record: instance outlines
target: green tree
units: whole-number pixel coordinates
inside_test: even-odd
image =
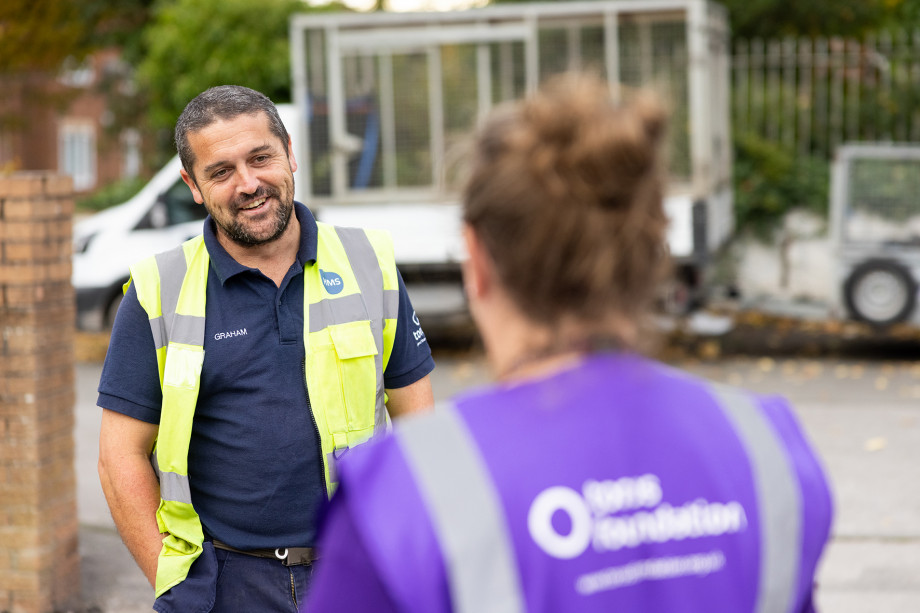
[[[64,68],[76,68],[87,56],[98,49],[116,47],[123,49],[129,61],[139,55],[139,30],[146,21],[152,0],[0,0],[0,89],[9,100],[26,100],[30,109],[65,109],[73,97],[73,91],[57,83],[54,77]],[[101,93],[107,97],[109,108],[117,107],[116,101],[123,101],[122,107],[143,107],[125,84],[130,82],[129,70],[116,75],[107,70],[99,86]],[[11,105],[0,104],[0,131],[15,134],[29,128],[29,117],[15,103]],[[113,121],[106,129],[116,134],[123,125],[135,125],[137,117],[129,114],[127,122],[119,123],[122,116],[116,113]],[[7,166],[14,169],[19,162],[13,160]]]
[[[743,133],[734,135],[734,182],[736,225],[740,231],[749,233],[758,239],[769,241],[787,213],[794,210],[806,210],[825,218],[828,209],[829,185],[829,165],[824,159],[807,156],[799,156],[780,145],[763,139],[756,135]]]
[[[79,61],[92,50],[108,46],[131,46],[138,30],[144,24],[152,0],[82,0],[78,3],[71,0],[3,0],[0,4],[0,74],[12,75],[27,72],[57,70],[68,57]]]
[[[150,118],[154,126],[164,130],[171,129],[185,105],[198,94],[209,87],[224,84],[244,85],[262,92],[278,103],[290,100],[288,21],[292,13],[317,10],[298,0],[159,0],[154,6],[154,18],[143,34],[147,51],[138,68],[139,78],[150,99]],[[342,5],[333,5],[319,10],[334,10]]]
[[[82,56],[86,53],[84,24],[79,20],[79,7],[68,0],[4,0],[0,5],[0,73],[13,74],[27,71],[55,69],[68,56]]]
[[[773,38],[785,36],[825,37],[836,36],[860,36],[887,26],[904,26],[903,18],[918,18],[917,0],[800,0],[796,1],[782,0],[717,0],[729,9],[729,18],[733,36],[737,38]]]

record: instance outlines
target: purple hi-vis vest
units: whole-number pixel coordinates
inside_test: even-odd
[[[781,613],[810,610],[815,568],[830,531],[831,501],[827,483],[787,404],[780,397],[760,398],[733,388],[715,386],[659,364],[630,355],[602,355],[548,379],[467,395],[450,407],[397,427],[396,436],[342,464],[343,478],[353,493],[351,512],[383,583],[402,611],[437,612],[597,611]]]

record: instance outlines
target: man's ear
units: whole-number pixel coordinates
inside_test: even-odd
[[[184,182],[187,184],[191,191],[195,202],[199,204],[203,204],[203,198],[199,189],[194,179],[188,174],[184,168],[180,170],[180,174]]]
[[[288,136],[288,157],[291,168],[292,173],[297,171],[297,163],[295,158],[292,144],[292,140],[290,136]]]
[[[463,235],[467,256],[463,263],[462,267],[464,287],[469,299],[479,300],[489,293],[494,283],[494,270],[492,260],[473,228],[465,224],[463,228]]]

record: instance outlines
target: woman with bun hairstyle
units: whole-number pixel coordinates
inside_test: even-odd
[[[616,103],[605,84],[589,76],[568,74],[551,81],[535,95],[495,111],[478,131],[463,197],[467,259],[463,268],[466,290],[497,384],[459,397],[427,416],[402,423],[390,438],[351,453],[340,465],[340,486],[327,515],[313,590],[305,611],[520,612],[596,611],[778,613],[811,611],[815,569],[829,534],[832,508],[827,479],[785,400],[709,383],[639,355],[645,319],[668,265],[662,157],[667,114],[653,98],[640,94]]]

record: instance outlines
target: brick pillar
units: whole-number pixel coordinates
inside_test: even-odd
[[[0,611],[7,613],[47,613],[80,606],[80,584],[74,455],[74,293],[70,282],[73,193],[71,179],[47,172],[31,172],[0,176]]]

